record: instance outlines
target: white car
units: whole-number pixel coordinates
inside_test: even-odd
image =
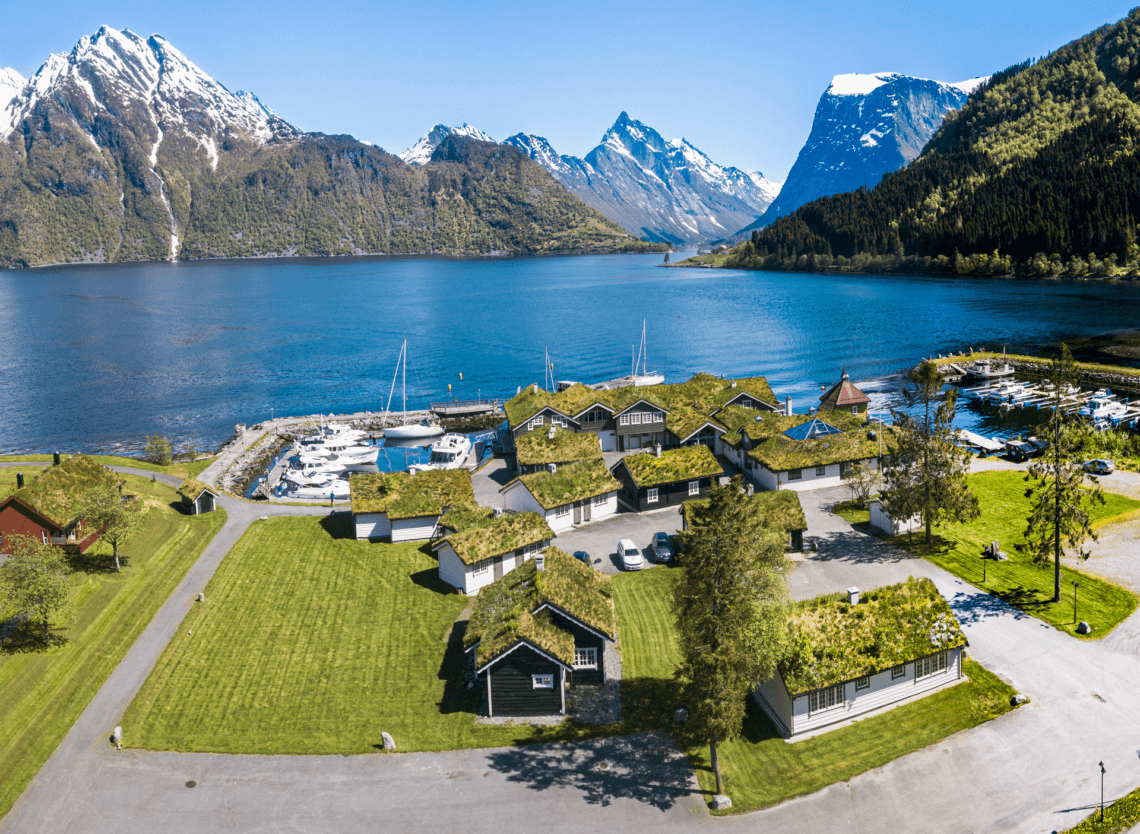
[[[645,564],[643,556],[631,539],[621,539],[618,544],[618,553],[624,570],[638,570],[643,568]]]

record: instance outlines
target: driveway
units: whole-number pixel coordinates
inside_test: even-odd
[[[622,572],[620,559],[617,553],[617,542],[623,538],[629,538],[643,551],[647,568],[658,566],[646,551],[656,532],[662,531],[672,535],[681,529],[682,521],[679,507],[670,507],[646,513],[620,512],[611,518],[580,527],[558,535],[553,544],[566,552],[585,550],[591,554],[596,568],[610,575]]]

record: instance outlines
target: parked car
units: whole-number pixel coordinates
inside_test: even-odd
[[[1110,474],[1115,471],[1115,466],[1113,461],[1105,459],[1097,459],[1086,462],[1083,466],[1084,471],[1092,474],[1103,475]]]
[[[654,561],[663,564],[671,563],[675,558],[675,554],[668,534],[664,532],[659,532],[654,535],[652,546]]]
[[[592,566],[593,562],[591,555],[586,551],[576,551],[571,555],[576,559],[584,563],[584,564]]]
[[[644,567],[645,563],[643,556],[631,539],[621,539],[618,544],[618,553],[624,570],[638,570]]]

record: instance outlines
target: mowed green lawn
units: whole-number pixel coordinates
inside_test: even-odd
[[[134,458],[109,455],[91,455],[91,459],[108,466],[120,466],[167,474],[184,479],[194,478],[213,461],[213,457],[200,459],[189,463],[181,462],[165,466],[158,465]],[[16,455],[0,456],[0,462],[22,462],[51,464],[53,456],[49,454],[34,454],[30,455]],[[7,471],[8,467],[0,468],[0,472]],[[37,467],[31,471],[40,471]]]
[[[933,544],[927,546],[923,531],[894,538],[894,544],[935,564],[1057,628],[1075,634],[1076,623],[1073,616],[1072,580],[1079,581],[1077,619],[1089,622],[1093,629],[1090,639],[1103,637],[1135,610],[1138,598],[1133,592],[1099,578],[1062,565],[1062,602],[1053,604],[1054,576],[1052,562],[1043,567],[1033,564],[1028,555],[1017,552],[1017,545],[1023,543],[1026,522],[1032,504],[1024,495],[1027,484],[1021,471],[980,472],[969,476],[969,485],[978,500],[981,516],[968,524],[949,524],[935,528]],[[1140,509],[1140,501],[1105,492],[1105,505],[1093,507],[1090,512],[1095,524],[1101,525]],[[1006,561],[985,560],[985,580],[983,584],[983,548],[996,538],[1009,557]]]
[[[26,624],[0,645],[0,816],[6,813],[43,763],[48,758],[97,691],[226,519],[223,511],[188,518],[168,505],[178,500],[174,489],[129,475],[127,489],[152,504],[140,532],[120,550],[125,570],[115,574],[109,558],[110,549],[100,543],[73,561],[72,592],[76,610],[75,618],[53,630],[59,643],[44,651],[39,628]]]

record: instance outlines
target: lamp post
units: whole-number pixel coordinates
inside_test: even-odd
[[[987,583],[986,582],[987,558],[987,556],[984,552],[982,556],[983,566],[983,584]]]
[[[1076,623],[1077,621],[1077,589],[1080,585],[1079,581],[1074,581],[1070,581],[1074,588],[1073,595],[1073,607],[1074,611],[1073,618],[1073,622]]]
[[[1101,792],[1100,815],[1100,821],[1103,822],[1104,802],[1104,782],[1105,768],[1102,760],[1099,764],[1101,773]]]

